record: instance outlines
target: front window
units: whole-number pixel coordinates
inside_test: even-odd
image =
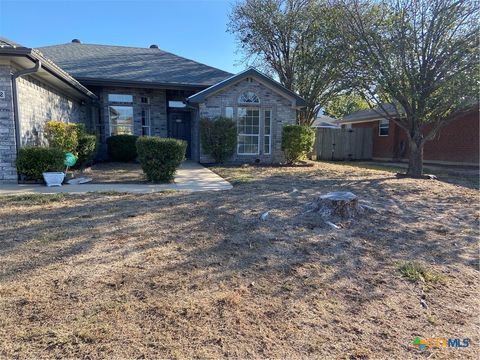
[[[265,110],[264,113],[264,154],[266,155],[270,155],[271,151],[271,110]]]
[[[233,107],[225,107],[225,117],[231,119],[233,119],[234,115],[234,111]]]
[[[133,134],[133,107],[129,106],[109,106],[110,133],[110,135]]]
[[[260,121],[259,110],[250,108],[238,108],[238,117],[237,121],[238,135],[238,141],[237,150],[238,154],[243,155],[255,155],[259,154],[259,145]]]
[[[169,101],[168,102],[168,107],[173,108],[185,108],[186,106],[186,104],[184,102],[175,100],[171,100]]]
[[[379,121],[379,136],[388,136],[389,134],[389,120],[384,119]]]
[[[150,109],[146,108],[144,110],[143,108],[141,112],[142,128],[142,135],[145,136],[150,136],[151,134],[150,112]]]
[[[124,103],[133,103],[133,97],[132,95],[120,94],[108,94],[108,100],[109,102]]]

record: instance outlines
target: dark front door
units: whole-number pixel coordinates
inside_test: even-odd
[[[190,112],[172,112],[168,114],[169,122],[169,137],[177,139],[185,140],[187,143],[186,157],[190,159],[191,153],[191,120],[191,116]]]

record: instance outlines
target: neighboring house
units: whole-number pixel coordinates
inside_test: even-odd
[[[322,114],[318,114],[312,125],[313,128],[339,128],[340,126],[336,123],[337,119],[335,119],[329,116]]]
[[[478,106],[474,106],[469,113],[460,117],[447,125],[438,132],[433,140],[426,142],[424,148],[424,161],[430,163],[436,163],[448,165],[464,165],[479,166],[479,113]],[[387,119],[377,111],[368,109],[353,113],[336,122],[345,128],[371,128],[373,132],[373,159],[384,161],[404,161],[408,159],[408,140],[406,132],[395,123]],[[397,114],[392,106],[385,106],[389,116]]]
[[[0,182],[17,180],[14,162],[19,146],[32,145],[44,145],[43,126],[48,120],[59,120],[67,122],[82,122],[97,133],[100,145],[100,156],[106,156],[106,137],[117,134],[148,135],[183,139],[188,142],[187,157],[196,161],[207,162],[211,160],[201,152],[199,129],[200,117],[228,116],[236,120],[238,131],[238,147],[232,162],[280,162],[283,158],[280,146],[283,125],[295,123],[297,109],[305,106],[304,100],[275,81],[252,68],[235,75],[167,52],[152,44],[149,48],[83,44],[75,38],[71,43],[34,49],[27,48],[1,37],[0,39]]]

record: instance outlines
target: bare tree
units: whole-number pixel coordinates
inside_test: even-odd
[[[474,1],[462,0],[383,0],[375,3],[358,0],[341,2],[344,14],[340,26],[344,42],[350,46],[352,55],[349,76],[352,87],[363,95],[366,100],[384,116],[399,125],[408,134],[409,144],[409,165],[407,174],[417,178],[423,174],[423,150],[425,142],[433,139],[440,129],[478,104],[479,64],[478,35],[478,7]],[[394,105],[396,112],[387,111],[386,103]]]
[[[325,105],[339,90],[342,86],[342,67],[345,63],[339,60],[337,53],[339,39],[335,35],[334,28],[335,24],[333,20],[336,13],[334,7],[318,0],[246,0],[238,3],[232,8],[228,30],[236,35],[241,48],[245,56],[245,61],[277,76],[280,82],[289,89],[296,92],[307,101],[307,106],[305,110],[299,113],[298,121],[303,124],[311,125],[320,109],[319,105]]]

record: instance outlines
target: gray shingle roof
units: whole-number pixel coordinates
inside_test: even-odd
[[[88,80],[101,81],[142,83],[160,85],[189,85],[202,87],[209,86],[223,80],[233,74],[170,53],[157,48],[141,48],[118,46],[72,43],[63,44],[38,48],[41,52],[79,80],[88,84]]]
[[[8,47],[9,48],[14,48],[23,47],[22,45],[4,37],[0,36],[0,48],[4,48]]]
[[[25,56],[34,62],[39,60],[41,64],[41,70],[46,70],[54,76],[63,80],[72,87],[91,98],[96,98],[96,96],[89,90],[81,84],[69,74],[50,59],[45,57],[41,52],[36,49],[27,48],[22,45],[4,37],[0,37],[0,56]]]
[[[337,127],[339,126],[335,124],[337,120],[329,116],[323,114],[321,115],[317,115],[317,117],[312,124],[312,127]]]
[[[391,104],[384,104],[383,107],[385,110],[384,112],[382,108],[378,107],[374,109],[370,109],[362,110],[358,111],[346,116],[336,123],[351,123],[361,121],[372,120],[378,120],[383,119],[389,116],[398,116],[398,113],[395,107]]]

